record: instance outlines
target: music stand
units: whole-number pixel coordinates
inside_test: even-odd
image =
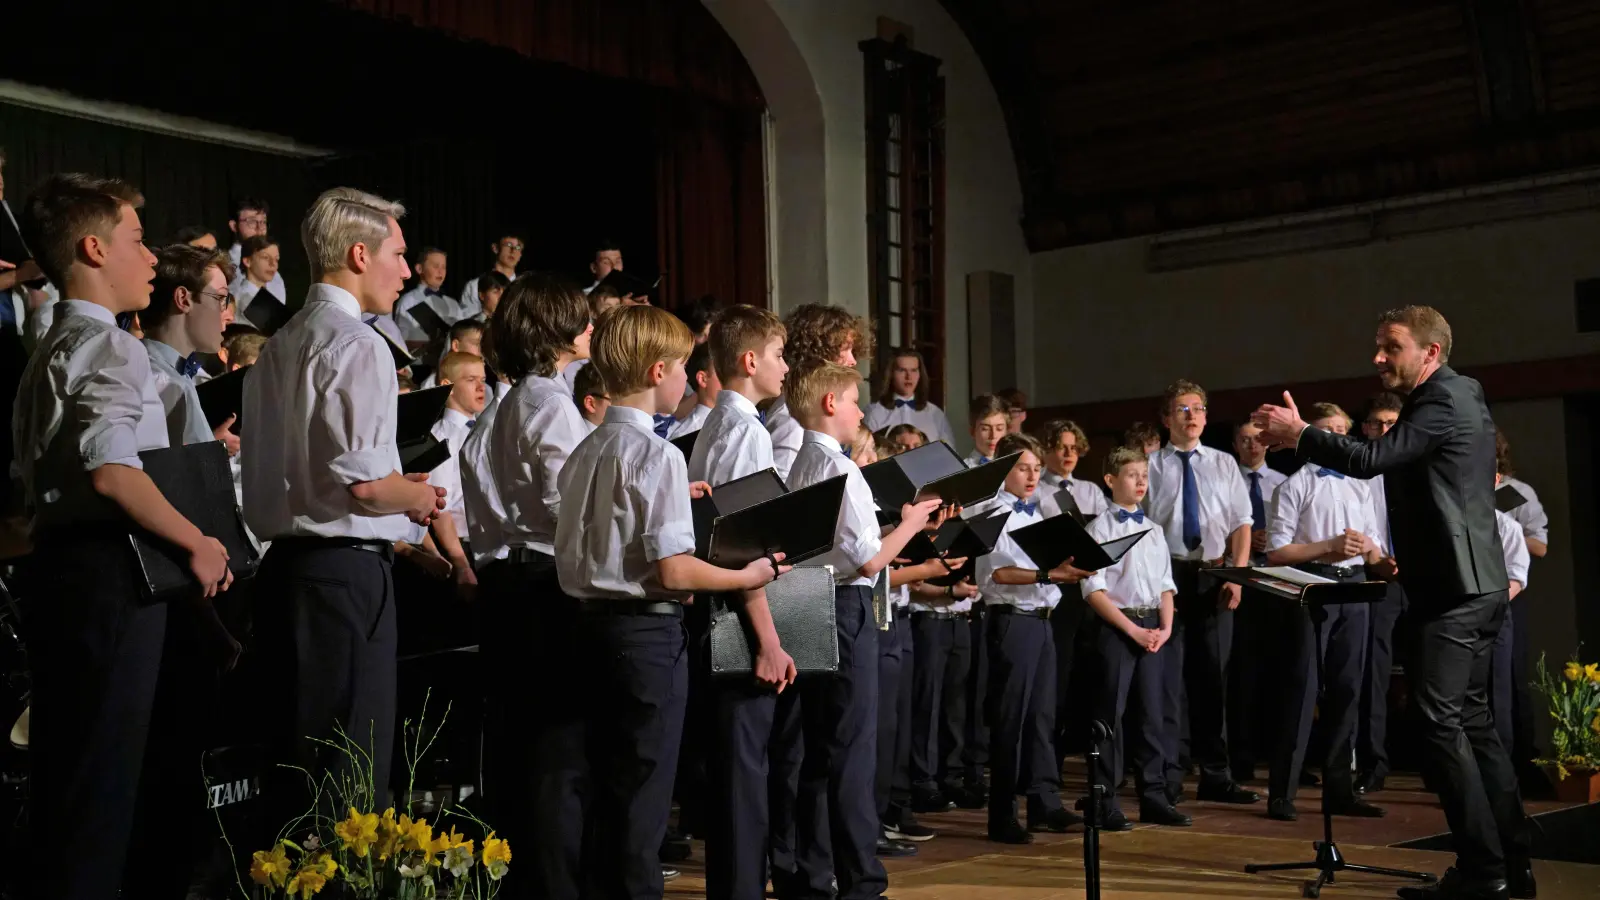
[[[1385,598],[1388,586],[1383,581],[1337,582],[1303,572],[1265,567],[1207,569],[1208,573],[1222,580],[1264,592],[1280,598],[1294,600],[1307,609],[1312,619],[1317,659],[1315,670],[1317,696],[1322,697],[1324,681],[1324,639],[1322,607],[1335,604],[1379,602]],[[1322,803],[1324,840],[1312,842],[1317,857],[1312,861],[1284,863],[1248,864],[1243,869],[1250,874],[1273,871],[1318,870],[1317,879],[1303,883],[1302,897],[1319,898],[1322,885],[1334,883],[1336,873],[1346,871],[1409,879],[1431,883],[1438,879],[1430,873],[1355,864],[1346,861],[1333,838],[1333,820],[1327,792],[1323,792]]]

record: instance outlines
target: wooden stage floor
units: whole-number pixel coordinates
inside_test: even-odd
[[[1181,808],[1195,819],[1192,829],[1140,826],[1128,833],[1101,835],[1102,896],[1110,900],[1165,900],[1169,898],[1299,898],[1301,873],[1244,874],[1244,863],[1308,860],[1314,856],[1310,842],[1321,837],[1320,791],[1308,787],[1296,799],[1302,816],[1292,824],[1266,819],[1264,802],[1244,807],[1186,801]],[[939,831],[939,837],[921,844],[916,857],[885,862],[891,876],[887,897],[897,900],[1064,900],[1084,897],[1083,835],[1037,835],[1031,846],[1012,847],[989,843],[984,837],[984,811],[958,811],[919,817],[923,823]],[[1446,831],[1435,797],[1423,791],[1417,777],[1400,775],[1371,799],[1390,813],[1382,820],[1335,818],[1335,837],[1348,862],[1440,873],[1452,862],[1452,854],[1390,846]],[[1535,860],[1540,900],[1593,900],[1600,897],[1600,866]],[[1404,881],[1349,873],[1321,894],[1326,900],[1392,898]],[[666,886],[669,899],[704,897],[703,846],[696,842],[694,859],[677,865],[683,875]],[[1068,806],[1082,789],[1081,774],[1068,765]],[[1531,803],[1529,813],[1551,812],[1561,804]],[[1136,811],[1136,803],[1124,796],[1124,809]],[[1249,785],[1265,794],[1264,782]]]

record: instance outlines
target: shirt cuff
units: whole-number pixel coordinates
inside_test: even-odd
[[[674,525],[654,534],[646,533],[643,537],[647,562],[654,563],[666,558],[687,553],[693,553],[695,549],[695,536],[691,526],[682,526]]]
[[[329,462],[328,469],[341,482],[348,485],[381,480],[398,470],[394,448],[386,446],[347,451]]]
[[[846,557],[850,562],[858,570],[872,560],[881,549],[881,539],[877,534],[868,534],[863,536],[848,548],[844,548]]]
[[[116,425],[102,431],[90,439],[82,449],[81,455],[84,471],[92,471],[107,463],[115,463],[143,469],[138,457],[139,443],[135,429],[129,426]]]
[[[1105,591],[1107,588],[1107,579],[1102,575],[1097,575],[1084,579],[1081,583],[1081,587],[1082,593],[1085,598],[1097,591]]]

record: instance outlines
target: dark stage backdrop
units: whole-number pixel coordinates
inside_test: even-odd
[[[8,24],[24,39],[0,56],[0,77],[291,137],[338,151],[333,159],[302,161],[0,106],[0,143],[11,150],[7,172],[13,204],[46,171],[81,169],[126,177],[146,191],[148,229],[157,237],[197,221],[225,230],[229,197],[249,193],[268,199],[294,301],[307,285],[297,223],[310,199],[324,186],[347,184],[405,201],[408,244],[438,246],[450,253],[450,291],[491,264],[488,244],[508,228],[528,239],[523,266],[559,269],[583,279],[593,243],[608,237],[621,244],[630,271],[663,273],[667,306],[710,292],[724,300],[765,303],[766,277],[760,95],[748,66],[699,0],[461,0],[457,3],[305,0],[27,3]]]

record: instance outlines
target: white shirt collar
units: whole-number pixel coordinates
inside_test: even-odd
[[[147,337],[143,341],[145,345],[173,368],[177,370],[183,358],[176,349],[156,339]]]
[[[758,418],[758,410],[755,404],[746,397],[732,390],[724,389],[717,394],[717,405],[728,405],[751,418]]]
[[[60,302],[67,307],[70,313],[90,317],[116,328],[116,316],[108,309],[101,305],[87,301],[75,299],[69,299]]]
[[[915,401],[915,395],[903,396],[896,394],[895,399],[900,401],[913,402]]]
[[[1240,463],[1240,470],[1247,475],[1251,473],[1261,472],[1264,473],[1267,468],[1266,463],[1263,461],[1258,467],[1248,467]]]
[[[312,285],[308,292],[307,303],[322,301],[331,303],[359,321],[363,319],[363,312],[359,302],[355,296],[342,288],[326,283],[317,283]]]
[[[651,415],[635,408],[613,404],[607,408],[604,424],[631,425],[644,431],[654,434],[654,421]]]
[[[466,428],[473,419],[463,412],[447,406],[444,410],[442,416],[443,420],[451,424],[460,428]]]
[[[841,453],[842,449],[841,443],[833,437],[821,432],[806,430],[803,437],[803,443],[815,443],[823,446],[832,453]]]

